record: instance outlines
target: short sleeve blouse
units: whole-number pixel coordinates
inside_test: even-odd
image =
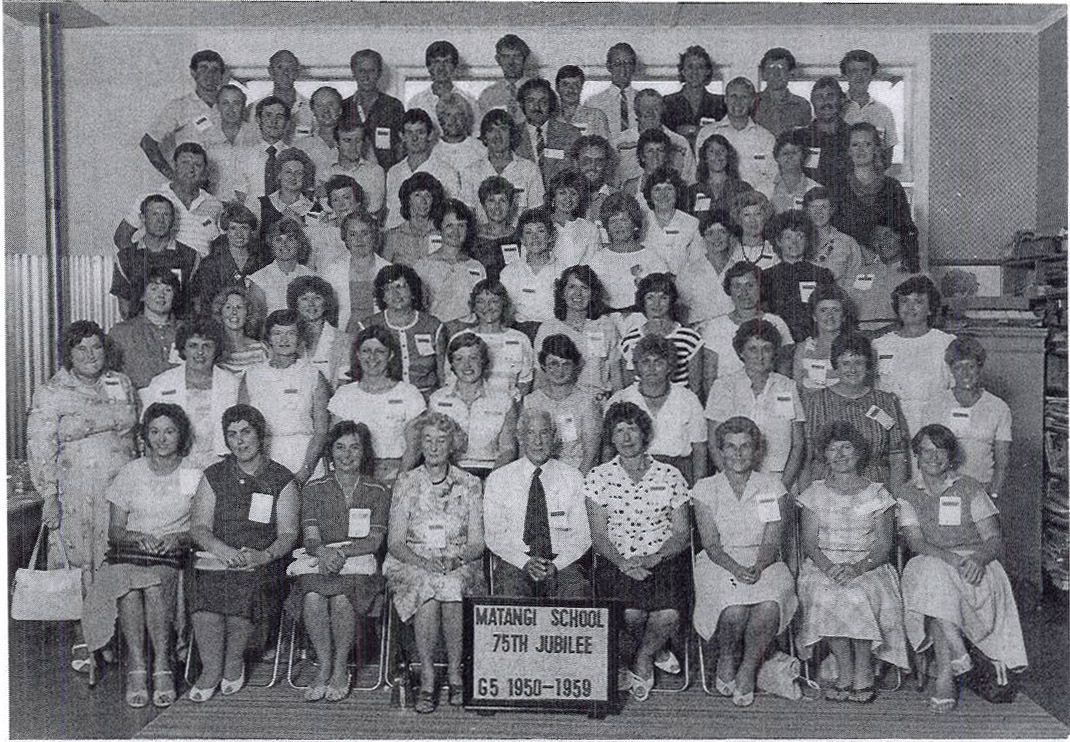
[[[672,515],[675,510],[690,501],[691,496],[685,478],[675,467],[653,460],[641,480],[636,483],[625,470],[618,455],[608,463],[594,467],[584,479],[584,495],[606,511],[608,537],[619,553],[627,559],[655,554],[672,535]]]
[[[128,513],[126,528],[131,531],[156,535],[186,532],[189,528],[191,503],[201,477],[201,471],[183,464],[169,474],[159,475],[153,472],[149,463],[149,457],[133,460],[125,465],[112,481],[105,493],[105,499]]]
[[[404,433],[406,424],[420,415],[427,408],[422,394],[411,384],[399,380],[394,387],[380,394],[369,393],[360,388],[359,381],[344,385],[335,392],[328,405],[329,412],[338,418],[366,424],[371,432],[373,448],[378,459],[400,458],[404,452],[406,444]]]
[[[757,472],[750,474],[741,497],[737,497],[726,475],[722,472],[701,480],[696,484],[692,494],[695,508],[704,507],[710,512],[720,538],[720,543],[729,553],[738,548],[755,548],[761,545],[765,524],[759,517],[759,501],[778,500],[785,495],[786,491],[779,476]]]
[[[845,495],[826,485],[825,480],[817,480],[796,501],[814,514],[819,520],[819,534],[818,545],[834,563],[853,563],[863,558],[871,547],[876,535],[876,516],[894,506],[896,502],[881,483],[871,482],[857,493]]]

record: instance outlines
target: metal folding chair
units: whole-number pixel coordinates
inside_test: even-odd
[[[377,669],[374,684],[368,685],[353,684],[352,690],[369,692],[377,690],[387,684],[387,659],[389,606],[385,598],[385,594],[381,594],[378,599],[379,603],[377,615],[356,616],[358,636],[366,634],[369,622],[373,621],[378,623],[378,650]],[[309,658],[304,642],[306,634],[298,630],[299,622],[296,617],[290,616],[289,644],[286,677],[288,686],[301,691],[309,686],[299,684],[297,680],[300,675],[301,665]],[[361,665],[358,657],[353,656],[360,650],[360,643],[355,641],[351,649],[349,667],[354,670],[354,678]]]

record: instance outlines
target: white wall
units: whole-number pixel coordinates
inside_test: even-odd
[[[861,47],[872,50],[887,68],[908,68],[914,77],[913,130],[905,133],[921,143],[927,138],[929,36],[917,30],[859,30],[845,37],[842,29],[794,27],[725,29],[712,27],[682,29],[616,28],[609,29],[573,28],[495,28],[463,29],[373,28],[315,29],[307,27],[268,30],[167,28],[161,29],[98,28],[66,31],[63,35],[65,118],[70,244],[72,253],[107,253],[115,227],[138,193],[154,186],[161,180],[136,146],[155,113],[169,99],[193,89],[187,66],[190,55],[200,48],[214,48],[239,72],[263,68],[272,51],[285,47],[293,50],[307,67],[346,70],[350,53],[365,46],[379,49],[391,71],[383,87],[396,95],[406,70],[422,70],[424,47],[438,38],[450,39],[461,51],[464,61],[477,72],[494,70],[493,44],[504,33],[512,31],[530,41],[544,74],[551,77],[562,63],[580,64],[591,74],[604,74],[604,50],[620,39],[632,42],[646,67],[675,67],[678,53],[692,43],[702,43],[715,59],[725,80],[740,74],[754,78],[760,56],[770,46],[787,46],[803,64],[831,72],[846,49]],[[920,163],[915,176],[918,220],[924,234],[927,164]],[[25,147],[31,155],[41,149],[28,135]]]

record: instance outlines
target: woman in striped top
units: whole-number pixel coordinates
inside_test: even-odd
[[[632,352],[639,340],[646,335],[662,336],[671,342],[676,354],[676,364],[670,377],[672,384],[686,386],[699,395],[703,377],[702,338],[699,332],[682,325],[678,320],[680,307],[678,301],[679,295],[671,273],[653,273],[639,280],[636,292],[636,306],[640,308],[642,315],[632,314],[627,321],[632,327],[626,331],[621,341],[621,351],[625,364],[625,387],[635,380],[636,375]]]

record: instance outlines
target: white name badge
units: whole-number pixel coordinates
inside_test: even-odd
[[[877,405],[872,405],[864,416],[875,421],[885,430],[890,430],[895,421],[890,415]]]
[[[181,469],[179,472],[179,482],[180,492],[185,495],[192,495],[196,490],[202,474],[199,470],[187,469]]]
[[[429,547],[439,549],[445,549],[447,544],[445,524],[440,523],[429,523],[426,530],[427,536],[427,543]]]
[[[700,117],[700,126],[708,126],[717,123],[716,119],[709,117]]]
[[[817,285],[815,281],[799,281],[799,288],[800,298],[803,303],[806,303],[815,289]]]
[[[581,135],[586,135],[589,129],[589,125],[586,123],[573,123],[572,125],[576,127],[581,133]]]
[[[195,119],[193,123],[196,129],[200,132],[204,132],[213,127],[213,121],[208,117],[203,115]]]
[[[605,358],[608,354],[608,349],[606,346],[606,340],[604,332],[600,331],[593,331],[585,334],[588,350],[592,352],[600,358]]]
[[[810,379],[816,383],[823,384],[827,383],[828,366],[825,360],[806,359],[807,370],[807,374]]]
[[[370,533],[370,521],[371,511],[367,508],[350,508],[348,522],[348,537],[355,538],[362,538],[367,537]]]
[[[442,237],[439,235],[428,235],[429,250],[429,254],[433,253],[441,249],[442,245]]]
[[[423,333],[418,333],[414,335],[414,341],[416,348],[417,354],[421,356],[435,355],[435,350],[431,335]]]
[[[775,398],[775,414],[779,417],[783,417],[790,418],[794,416],[794,396],[788,392],[784,394],[777,394]]]
[[[265,524],[270,523],[274,499],[270,494],[259,492],[252,493],[248,516],[249,521]]]
[[[821,148],[810,148],[804,165],[806,168],[816,169],[819,165],[821,153]]]
[[[694,211],[701,212],[709,212],[711,205],[711,199],[707,196],[697,196],[694,205]]]
[[[517,244],[502,244],[501,249],[503,258],[506,265],[510,265],[519,261],[520,260],[519,247]]]
[[[375,149],[390,149],[391,145],[391,130],[387,127],[377,127],[375,131]]]
[[[307,136],[311,135],[312,131],[311,126],[298,126],[295,131],[296,134],[302,136]]]
[[[103,380],[103,384],[106,396],[109,400],[119,402],[126,402],[127,398],[119,379],[114,377],[110,377]],[[161,396],[166,393],[162,391]]]
[[[765,523],[777,522],[781,519],[777,500],[773,498],[764,497],[757,500],[757,514],[760,522]]]
[[[949,416],[949,426],[954,432],[967,431],[971,425],[971,410],[968,408],[957,408],[950,411]]]
[[[570,525],[567,513],[566,511],[561,510],[559,511],[549,511],[549,523],[551,528],[555,530],[570,530]]]
[[[560,149],[554,149],[546,148],[543,153],[546,159],[563,160],[565,156],[564,150]]]
[[[766,155],[762,153],[757,153],[753,155],[753,160],[758,161],[763,161],[766,159]]]
[[[793,204],[795,209],[800,209],[804,208],[804,198],[796,196],[793,200]]]
[[[482,272],[477,268],[471,267],[467,269],[468,274],[473,277],[481,280],[483,276]]]
[[[868,291],[872,289],[874,281],[874,274],[863,273],[857,275],[853,284],[853,289],[860,291]]]
[[[562,419],[559,426],[559,430],[562,441],[569,442],[576,441],[579,437],[578,426],[574,416],[568,415]]]
[[[941,526],[960,526],[962,517],[961,506],[962,502],[961,497],[955,496],[941,496],[939,504],[938,523]]]

